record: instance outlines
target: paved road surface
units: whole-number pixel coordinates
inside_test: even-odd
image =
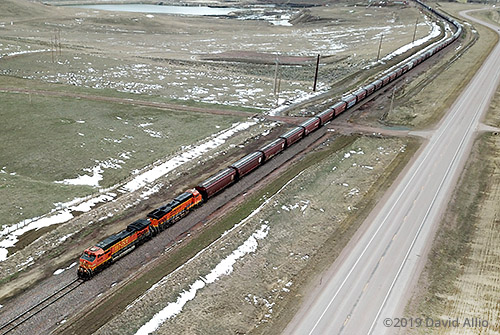
[[[371,223],[365,225],[365,231],[355,236],[344,252],[325,274],[285,331],[288,334],[387,334],[391,328],[386,328],[383,323],[385,318],[402,317],[408,290],[415,281],[425,260],[420,256],[432,241],[433,233],[446,206],[469,153],[481,117],[487,110],[500,78],[500,44],[497,44],[492,53],[446,115],[411,165],[405,172],[399,183],[390,189],[390,193],[368,218]]]

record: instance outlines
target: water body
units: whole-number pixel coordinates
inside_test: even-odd
[[[134,4],[127,4],[115,5],[109,4],[111,5],[76,5],[71,7],[73,7],[111,11],[135,12],[146,13],[168,14],[189,15],[214,16],[228,15],[230,13],[238,10],[238,8],[218,8],[203,6],[172,6],[156,5]]]

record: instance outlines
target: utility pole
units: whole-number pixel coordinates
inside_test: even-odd
[[[281,79],[281,73],[280,75],[277,86],[276,102],[276,105],[278,108],[279,104],[279,95],[280,91]]]
[[[55,56],[56,61],[58,58],[58,40],[57,29],[54,29],[54,42]]]
[[[418,17],[417,17],[414,30],[412,42],[412,44],[415,40],[417,29],[418,21]]]
[[[394,96],[395,96],[396,87],[394,87],[391,100],[389,114],[391,114],[393,109]]]
[[[377,58],[377,62],[378,62],[380,55],[381,47],[383,38],[383,34],[381,34],[381,36],[378,49]]]
[[[316,67],[314,81],[313,88],[313,92],[317,91],[316,90],[317,81],[319,65],[320,58],[320,54],[318,54],[317,57]]]
[[[54,43],[53,38],[51,35],[51,40],[50,47],[51,45],[50,50],[51,48],[52,63],[54,63]]]
[[[278,63],[278,59],[277,57],[275,61],[276,65],[275,68],[274,85],[273,84],[274,95],[278,94],[277,93],[277,85],[278,71],[278,67],[279,61]]]
[[[59,58],[61,55],[61,39],[60,34],[61,36],[61,31],[59,28],[57,31],[58,46],[59,52]]]

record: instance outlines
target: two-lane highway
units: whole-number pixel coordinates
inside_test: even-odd
[[[397,186],[392,188],[383,205],[377,207],[376,212],[369,216],[366,230],[351,242],[344,252],[324,275],[321,282],[307,299],[286,330],[286,334],[384,334],[391,330],[384,325],[384,319],[403,317],[406,294],[413,284],[425,259],[420,257],[432,241],[433,233],[447,204],[470,151],[480,119],[487,110],[500,79],[500,44],[497,45],[461,95],[450,109],[429,140],[419,152]],[[498,27],[481,22],[497,31]],[[460,13],[471,20],[479,21]]]

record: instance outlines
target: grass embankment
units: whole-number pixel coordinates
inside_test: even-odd
[[[492,10],[480,11],[472,13],[471,14],[472,16],[477,17],[483,20],[488,21],[494,24],[500,24],[500,10],[496,9],[498,10]]]
[[[459,318],[461,323],[467,317],[477,317],[483,320],[488,320],[491,325],[480,334],[496,334],[500,329],[498,323],[500,310],[495,307],[500,299],[500,285],[496,279],[500,274],[498,266],[500,262],[500,243],[499,224],[500,210],[498,206],[500,199],[500,158],[500,136],[489,134],[482,134],[475,143],[472,155],[461,178],[460,184],[454,194],[454,198],[436,235],[427,265],[419,281],[419,294],[408,304],[407,315],[411,317],[430,317],[436,319]],[[449,329],[440,329],[439,332],[445,334],[454,334],[475,330],[470,328],[465,330]],[[414,332],[425,332],[425,329],[415,329]]]
[[[341,223],[341,228],[339,234],[332,235],[319,247],[319,251],[311,259],[309,265],[300,275],[296,276],[294,284],[291,289],[290,294],[285,296],[277,309],[275,317],[262,327],[254,329],[253,334],[278,334],[283,332],[283,331],[301,306],[301,301],[306,297],[314,279],[329,268],[352,237],[376,205],[385,192],[391,185],[413,156],[420,146],[421,142],[415,138],[408,138],[406,145],[406,149],[398,154],[386,168],[384,172],[380,177],[369,189],[366,194],[364,194],[361,207],[350,215]]]

